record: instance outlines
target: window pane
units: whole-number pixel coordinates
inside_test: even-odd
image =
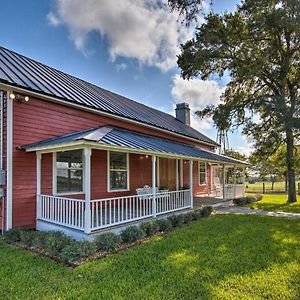
[[[127,172],[125,171],[110,171],[110,189],[112,190],[127,189]]]
[[[74,151],[57,152],[57,160],[56,164],[57,168],[57,193],[79,192],[83,192],[83,172],[82,167],[83,169],[82,158],[82,150],[72,150]]]
[[[71,150],[73,151],[58,152],[57,155],[57,168],[82,168],[82,150]]]
[[[127,168],[127,157],[126,153],[116,152],[110,152],[110,169],[113,170],[126,170]]]
[[[201,184],[205,184],[206,182],[206,164],[204,163],[200,163],[199,166],[199,183]]]
[[[205,173],[201,173],[200,176],[200,184],[204,184],[206,180],[205,175]]]
[[[83,175],[82,177],[83,171],[81,170],[68,170],[58,169],[57,172],[57,191],[58,193],[71,192],[82,192],[83,190]]]

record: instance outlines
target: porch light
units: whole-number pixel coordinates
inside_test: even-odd
[[[24,99],[27,103],[29,101],[29,97],[27,96],[26,95]]]
[[[15,94],[11,93],[10,95],[10,99],[14,100],[16,98]]]
[[[145,157],[147,160],[149,156],[147,155],[145,155]]]

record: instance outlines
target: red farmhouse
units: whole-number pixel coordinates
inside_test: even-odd
[[[0,47],[0,95],[1,131],[0,160],[2,192],[2,228],[6,230],[15,227],[36,228],[40,230],[61,230],[77,238],[85,238],[104,229],[115,229],[132,222],[192,208],[194,196],[208,196],[230,198],[241,196],[244,192],[243,171],[246,163],[214,153],[218,146],[214,141],[190,127],[190,112],[188,103],[177,104],[175,117],[104,89],[57,70],[6,49]]]

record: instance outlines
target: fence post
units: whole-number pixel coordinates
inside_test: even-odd
[[[300,182],[298,182],[298,195],[300,195]]]
[[[265,182],[263,182],[263,194],[265,194]]]

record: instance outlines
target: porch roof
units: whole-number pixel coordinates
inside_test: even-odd
[[[111,126],[103,126],[80,131],[31,144],[21,146],[18,148],[29,152],[36,151],[51,152],[64,150],[73,147],[79,148],[83,146],[89,146],[93,148],[112,150],[120,150],[138,153],[160,155],[176,158],[203,160],[213,162],[237,165],[247,165],[246,162],[238,160],[201,149],[195,146],[176,142],[149,135],[139,133]]]

